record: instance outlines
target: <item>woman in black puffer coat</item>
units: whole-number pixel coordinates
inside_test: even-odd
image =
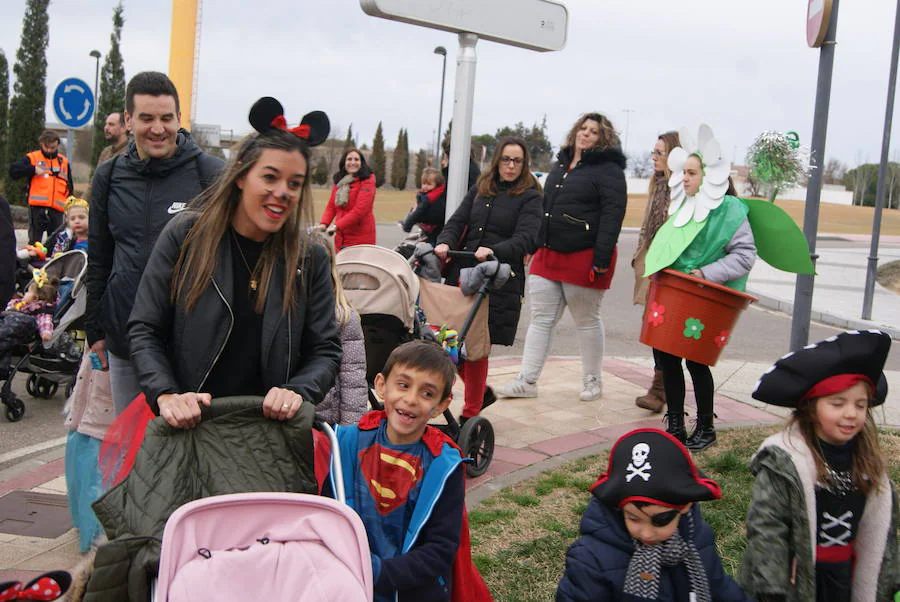
[[[613,125],[605,116],[589,112],[576,121],[545,183],[544,210],[540,246],[529,268],[528,285],[531,319],[526,337],[521,371],[514,381],[497,390],[506,397],[537,397],[537,382],[550,348],[553,330],[567,306],[575,321],[582,360],[583,386],[579,399],[590,402],[602,394],[601,365],[604,348],[604,331],[600,313],[602,299],[612,280],[616,262],[616,246],[628,202],[624,170],[626,161]]]
[[[489,295],[489,330],[492,344],[512,345],[515,338],[525,287],[524,257],[535,250],[541,219],[541,203],[540,186],[530,171],[528,150],[524,141],[517,138],[505,138],[498,143],[489,168],[469,191],[438,237],[435,253],[444,260],[451,249],[475,252],[476,261],[483,261],[493,254],[500,262],[510,264],[513,273],[503,288]],[[488,358],[475,361],[468,361],[461,365],[460,374],[465,383],[465,403],[460,422],[478,414],[485,398]],[[447,268],[446,283],[454,285],[458,283],[460,270],[476,263],[457,259]]]

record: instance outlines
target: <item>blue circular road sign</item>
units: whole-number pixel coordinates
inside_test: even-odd
[[[78,128],[88,123],[93,115],[95,102],[93,93],[89,85],[81,79],[75,78],[68,78],[59,83],[53,94],[53,107],[58,120],[64,125],[70,128]]]

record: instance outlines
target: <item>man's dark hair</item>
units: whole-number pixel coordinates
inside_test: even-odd
[[[414,340],[397,346],[389,357],[381,371],[385,379],[389,377],[392,370],[395,366],[403,366],[440,375],[443,381],[444,390],[441,396],[442,401],[450,396],[456,373],[455,367],[447,352],[440,346],[433,342],[421,340]]]
[[[39,138],[39,144],[49,144],[55,142],[59,143],[61,140],[59,135],[55,132],[51,130],[44,130],[41,134]]]
[[[163,73],[151,71],[147,71],[136,74],[128,83],[126,89],[126,110],[129,114],[133,114],[134,108],[134,96],[138,94],[154,96],[170,96],[174,97],[176,108],[176,113],[180,113],[180,103],[177,90],[173,82]]]
[[[126,123],[124,115],[124,111],[115,111],[107,115],[107,119],[110,115],[117,114],[118,114],[119,118],[119,123],[120,127],[125,127]],[[176,108],[177,106],[177,95],[176,97]]]

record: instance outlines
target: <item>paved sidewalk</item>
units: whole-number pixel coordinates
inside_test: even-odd
[[[861,318],[869,252],[869,248],[823,246],[823,242],[840,241],[869,242],[869,236],[837,234],[821,234],[816,251],[819,255],[816,266],[817,272],[814,282],[811,320],[847,329],[879,328],[890,334],[896,340],[900,340],[900,294],[895,293],[875,283],[871,320],[865,320]],[[775,269],[762,261],[757,261],[750,275],[747,285],[747,292],[759,298],[762,306],[792,315],[796,279],[795,275]],[[882,236],[879,243],[878,266],[900,259],[900,236]]]

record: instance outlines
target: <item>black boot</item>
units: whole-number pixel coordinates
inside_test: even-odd
[[[684,418],[685,414],[682,412],[677,413],[669,412],[665,414],[664,420],[667,422],[666,432],[670,434],[682,443],[685,443],[687,434],[686,431]]]
[[[716,443],[716,432],[714,426],[714,414],[699,415],[694,429],[692,433],[685,443],[686,447],[692,451],[700,451]]]

